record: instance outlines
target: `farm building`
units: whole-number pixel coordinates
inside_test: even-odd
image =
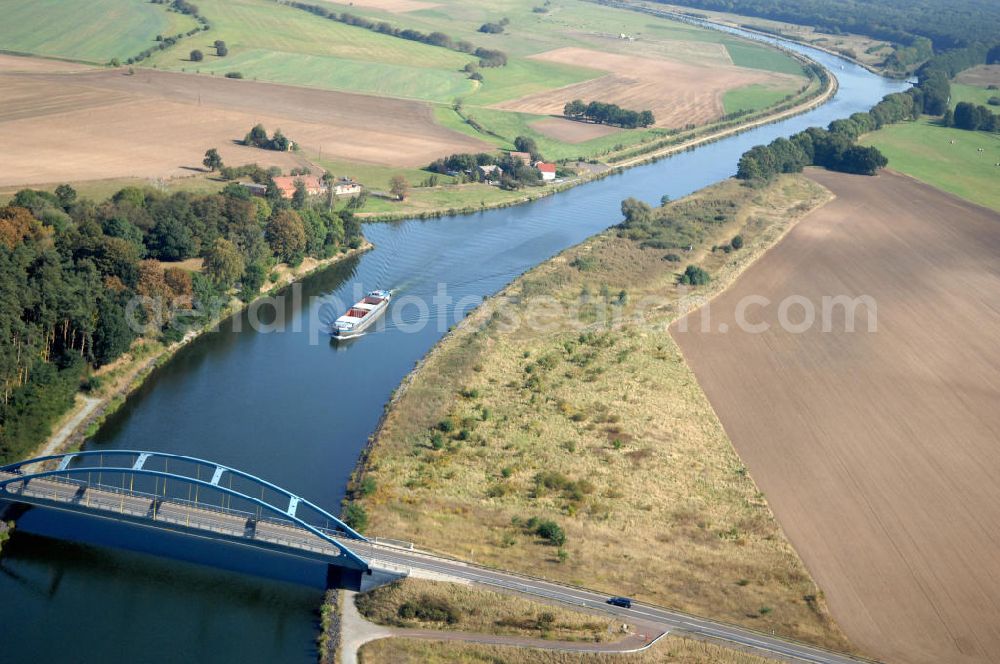
[[[479,166],[479,169],[482,174],[484,182],[488,184],[494,184],[499,181],[503,174],[503,169],[494,164],[485,165]]]
[[[341,177],[336,180],[333,186],[334,194],[338,196],[355,196],[361,193],[362,189],[361,184],[351,178]]]
[[[534,165],[541,175],[543,181],[551,181],[555,179],[557,169],[555,164],[547,163],[539,161]]]
[[[238,184],[249,191],[253,196],[264,196],[267,191],[267,185],[251,182],[239,182]]]
[[[511,158],[521,160],[525,165],[530,166],[532,158],[530,153],[524,152],[513,151],[509,153]]]
[[[296,187],[296,183],[300,181],[304,184],[308,195],[316,195],[326,193],[328,187],[319,176],[304,175],[302,176],[278,176],[273,179],[283,198],[290,199],[293,197]]]

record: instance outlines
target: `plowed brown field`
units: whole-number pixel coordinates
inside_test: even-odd
[[[263,123],[269,131],[279,128],[313,158],[321,148],[324,157],[400,167],[426,164],[442,154],[483,150],[486,144],[435,124],[430,106],[420,102],[222,78],[145,70],[129,75],[123,70],[91,70],[53,73],[43,67],[23,72],[30,60],[19,58],[0,58],[0,85],[5,101],[0,107],[0,145],[4,145],[4,159],[0,161],[0,186],[123,177],[162,177],[184,174],[200,166],[205,149],[216,147],[228,165],[256,162],[288,168],[299,164],[295,155],[243,147],[235,143],[256,123]]]
[[[892,662],[1000,662],[1000,295],[1000,215],[892,172],[871,178],[816,171],[808,175],[834,192],[838,198],[805,218],[789,235],[711,304],[710,332],[702,332],[697,313],[688,318],[689,332],[671,329],[744,462],[823,591],[839,625],[864,652]],[[862,317],[855,333],[845,333],[843,315],[831,318],[832,332],[822,332],[821,297],[867,294],[877,303],[877,331],[869,333]],[[781,330],[777,304],[789,295],[801,295],[816,305],[817,323],[802,333]],[[772,305],[750,307],[747,321],[771,325],[762,334],[737,331],[736,305],[747,295],[765,295]],[[802,321],[802,307],[792,307],[791,321]]]
[[[724,112],[722,97],[726,91],[755,83],[769,85],[783,84],[794,86],[797,78],[787,75],[725,65],[700,66],[679,61],[600,52],[582,48],[566,47],[535,55],[533,59],[609,71],[608,75],[557,89],[532,94],[519,99],[498,104],[497,108],[535,114],[562,115],[564,104],[574,99],[612,103],[634,110],[652,110],[660,127],[682,127],[689,124],[704,124],[721,116]]]

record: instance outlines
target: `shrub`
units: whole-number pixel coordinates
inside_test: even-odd
[[[668,262],[677,263],[681,262],[681,257],[674,253],[667,253],[662,259]]]
[[[684,273],[679,280],[681,284],[698,286],[708,284],[710,281],[710,277],[708,273],[700,267],[693,265],[688,265]]]
[[[189,57],[191,61],[196,62],[200,62],[204,59],[204,55],[202,51],[196,49],[191,51]]]
[[[588,255],[586,256],[581,255],[574,258],[570,263],[571,266],[581,271],[591,271],[597,268],[597,262],[593,257]]]
[[[562,547],[566,542],[566,536],[564,530],[556,522],[549,520],[544,520],[537,523],[535,529],[535,533],[540,537],[545,540],[547,544]]]
[[[356,502],[350,502],[345,506],[342,516],[344,522],[349,526],[360,533],[363,533],[368,524],[368,516],[364,506]]]
[[[425,595],[416,600],[403,603],[398,610],[399,617],[408,620],[419,620],[425,622],[444,622],[450,624],[458,623],[460,616],[458,610],[445,600]]]
[[[436,432],[431,435],[430,443],[433,449],[438,450],[443,449],[445,442],[443,437],[440,432]]]
[[[731,239],[730,245],[733,249],[737,250],[741,249],[744,245],[744,241],[741,235],[736,235]]]
[[[234,72],[227,72],[225,75],[226,78],[235,79],[242,79],[243,77],[242,73],[237,71],[232,71]]]
[[[449,419],[445,419],[440,421],[437,426],[439,430],[443,432],[448,433],[454,430],[455,426],[454,422]]]
[[[369,475],[366,475],[360,484],[359,491],[362,496],[368,496],[374,493],[377,488],[377,482],[375,478]]]

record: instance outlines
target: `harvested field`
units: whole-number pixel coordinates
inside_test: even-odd
[[[13,73],[0,68],[0,84],[5,92],[5,103],[0,112],[0,143],[7,146],[0,170],[0,186],[119,177],[168,177],[200,170],[203,152],[215,146],[229,166],[254,162],[288,168],[304,164],[303,156],[315,157],[321,148],[324,157],[400,167],[423,165],[444,153],[482,150],[486,144],[435,124],[429,105],[419,102],[221,78],[144,70],[130,76],[123,70],[93,70],[70,73]],[[255,123],[263,123],[269,131],[279,128],[303,147],[301,155],[248,148],[235,143]]]
[[[531,128],[551,138],[568,143],[579,143],[616,133],[623,130],[610,126],[576,121],[558,117],[550,117],[530,123]]]
[[[715,65],[708,67],[676,61],[600,52],[581,48],[565,47],[531,57],[540,61],[581,66],[612,72],[605,76],[556,89],[540,92],[497,105],[501,109],[545,115],[561,115],[566,102],[578,98],[587,101],[597,100],[617,104],[628,109],[653,111],[659,127],[682,127],[689,124],[704,124],[724,114],[722,97],[726,91],[752,84],[786,87],[793,92],[803,79],[789,75],[732,66]]]
[[[815,171],[808,174],[838,197],[807,217],[777,246],[712,303],[711,332],[702,332],[696,317],[685,332],[671,330],[740,455],[768,500],[783,528],[824,592],[837,622],[863,652],[891,662],[995,662],[1000,655],[1000,482],[1000,408],[1000,215],[891,172],[870,178]],[[870,295],[877,304],[877,332],[869,333],[862,313],[855,333],[845,333],[844,312],[830,318],[833,332],[821,332],[821,297]],[[815,303],[818,323],[800,334],[780,330],[777,303],[793,293]],[[736,303],[749,294],[766,296],[773,305],[751,307],[747,320],[771,325],[759,334],[736,331]],[[788,318],[801,322],[802,307],[796,305]]]
[[[993,65],[980,65],[963,71],[956,77],[956,81],[963,84],[984,87],[991,85],[995,85],[1000,86],[1000,65],[995,64]]]
[[[41,58],[19,56],[0,53],[0,72],[7,73],[15,72],[42,73],[84,71],[93,68],[88,65],[57,60]]]

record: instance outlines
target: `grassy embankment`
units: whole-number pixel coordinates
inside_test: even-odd
[[[197,26],[194,18],[175,12],[168,12],[165,6],[138,1],[108,0],[33,0],[29,3],[18,0],[0,0],[0,49],[10,52],[27,53],[99,64],[103,64],[116,57],[122,61],[155,44],[156,35],[173,35],[185,32]]]
[[[1000,210],[1000,166],[1000,134],[943,127],[933,118],[924,115],[920,120],[894,124],[863,136],[859,142],[865,145],[874,145],[889,158],[889,167],[938,188],[994,210]],[[998,91],[972,85],[952,84],[952,106],[962,101],[985,105],[988,97],[1000,95]],[[988,107],[997,112],[996,107]]]
[[[677,275],[689,263],[699,264],[714,276],[712,284],[697,290],[707,296],[725,286],[808,210],[826,201],[829,193],[804,178],[788,176],[759,192],[727,180],[654,213],[658,220],[647,242],[608,231],[532,270],[482,306],[432,352],[394,400],[357,483],[357,498],[370,515],[370,531],[437,546],[459,557],[635,597],[841,649],[849,646],[829,617],[823,599],[738,458],[705,397],[665,328],[680,309]],[[730,253],[710,250],[741,233],[745,248]],[[566,536],[539,537],[540,523],[552,520]],[[598,322],[602,312],[625,318],[614,330]],[[693,253],[662,247],[694,244]],[[527,313],[545,329],[523,324]],[[647,297],[655,303],[635,319]],[[506,329],[516,317],[522,324]]]
[[[4,544],[10,539],[11,533],[15,527],[15,523],[12,521],[0,521],[0,553],[2,553]]]
[[[360,613],[372,622],[395,627],[446,630],[501,635],[511,635],[554,640],[604,642],[619,640],[623,637],[620,621],[536,602],[529,599],[462,584],[429,581],[409,578],[357,595],[355,601]]]
[[[614,664],[663,664],[675,662],[686,664],[767,664],[768,660],[715,645],[668,635],[646,650],[638,653],[620,654],[579,654],[544,651],[510,647],[396,638],[378,640],[367,644],[360,649],[359,660],[362,664],[511,664]]]

